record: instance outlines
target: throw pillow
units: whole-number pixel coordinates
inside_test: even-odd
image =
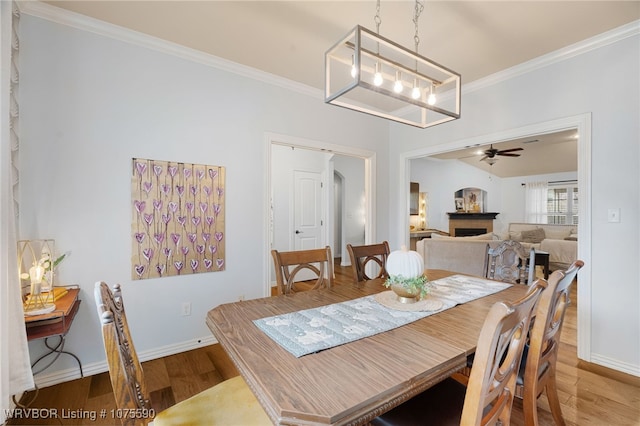
[[[521,233],[523,242],[532,243],[538,243],[542,242],[545,238],[545,232],[543,228],[538,228],[531,230],[523,230]]]
[[[509,233],[509,237],[508,239],[518,242],[524,241],[522,239],[522,234],[519,232],[514,231],[510,231]]]

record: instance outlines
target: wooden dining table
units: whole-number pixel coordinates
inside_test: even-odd
[[[352,285],[341,285],[330,288],[224,304],[210,310],[207,315],[206,323],[249,386],[274,424],[279,425],[354,425],[365,424],[375,417],[393,408],[465,367],[468,355],[474,353],[481,327],[490,308],[495,302],[518,299],[526,293],[527,286],[515,285],[497,293],[477,299],[388,331],[301,357],[295,357],[256,326],[253,320],[341,302],[385,291],[382,280],[372,280]],[[431,281],[455,274],[444,270],[427,270],[427,276]]]

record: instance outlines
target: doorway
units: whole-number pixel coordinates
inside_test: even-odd
[[[317,172],[321,173],[322,187],[320,202],[321,233],[319,239],[321,246],[329,245],[334,253],[346,253],[345,245],[350,241],[351,233],[345,230],[351,219],[360,220],[361,231],[357,234],[362,236],[363,244],[375,241],[375,168],[375,153],[367,150],[302,139],[284,135],[266,134],[266,182],[265,219],[266,241],[264,253],[265,294],[269,295],[271,286],[275,280],[270,252],[273,248],[280,250],[296,250],[294,222],[295,212],[295,197],[291,196],[295,190],[294,179],[285,177],[288,172],[292,177],[294,169],[300,172]],[[340,207],[342,211],[339,224],[335,217],[334,174],[336,170],[343,176],[343,183],[341,187]],[[346,196],[351,189],[349,173],[358,170],[361,189],[361,196]],[[360,203],[358,213],[350,213],[352,208],[343,200],[348,199],[357,199]],[[278,165],[274,167],[274,161],[278,157]],[[336,232],[340,232],[340,239],[336,239]],[[337,230],[338,224],[343,229]]]
[[[398,233],[405,244],[409,244],[409,217],[407,207],[409,203],[409,195],[408,191],[410,179],[410,160],[461,149],[476,145],[486,145],[497,142],[527,137],[532,137],[536,135],[570,129],[577,129],[579,135],[578,144],[578,180],[580,187],[580,195],[578,209],[581,225],[578,231],[578,257],[586,263],[580,272],[577,332],[577,354],[579,358],[587,361],[591,361],[591,281],[591,204],[591,113],[585,113],[580,115],[568,117],[464,140],[424,148],[400,154],[400,163],[398,187],[399,205],[397,212],[399,226]]]

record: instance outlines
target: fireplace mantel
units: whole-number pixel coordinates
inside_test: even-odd
[[[478,220],[494,220],[499,213],[495,212],[480,213],[478,212],[448,212],[450,219]]]
[[[465,236],[490,232],[493,232],[493,221],[499,213],[495,212],[480,213],[478,212],[448,212],[449,218],[449,234],[452,236]],[[476,233],[472,231],[476,229]]]

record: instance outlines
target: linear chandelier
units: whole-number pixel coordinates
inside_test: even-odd
[[[374,19],[377,33],[358,25],[325,53],[325,102],[350,109],[421,128],[425,128],[460,118],[461,75],[429,59],[418,54],[418,19],[424,7],[420,0],[416,0],[414,17],[415,33],[415,52],[379,35],[380,19],[380,0],[377,0],[377,12]]]

